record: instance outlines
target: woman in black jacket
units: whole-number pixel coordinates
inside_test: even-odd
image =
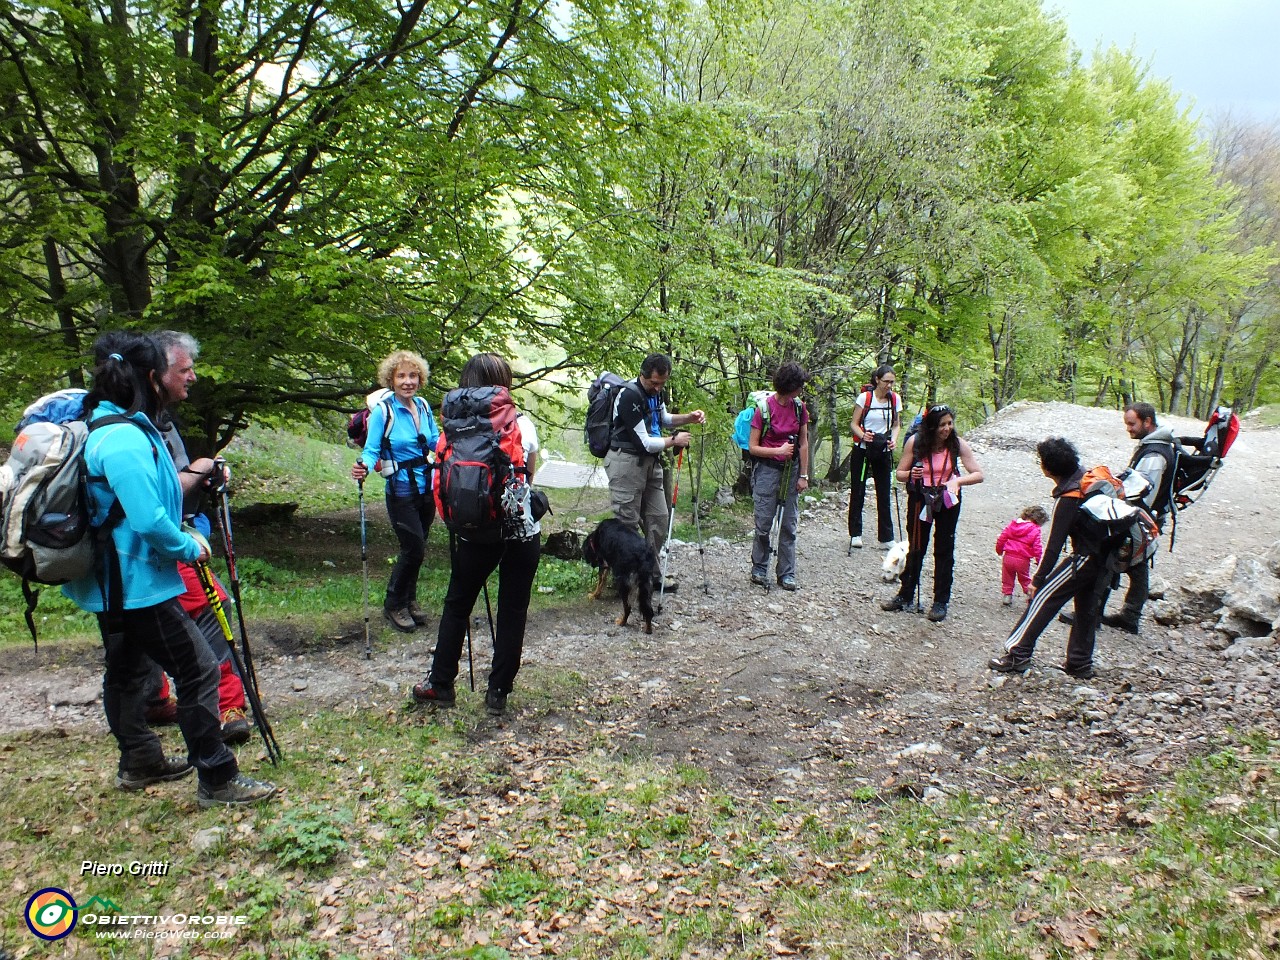
[[[1066,602],[1072,599],[1075,614],[1068,639],[1064,672],[1080,680],[1094,677],[1093,653],[1103,597],[1114,576],[1101,555],[1090,550],[1090,545],[1079,536],[1077,521],[1082,502],[1081,480],[1084,474],[1075,447],[1064,438],[1050,437],[1036,445],[1042,471],[1053,483],[1054,504],[1049,535],[1042,560],[1032,581],[1032,590],[1026,610],[1004,644],[1005,654],[988,662],[990,669],[1004,673],[1024,673],[1029,669],[1038,637]],[[1069,540],[1072,552],[1058,560]]]

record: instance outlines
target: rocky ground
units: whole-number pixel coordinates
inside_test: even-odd
[[[1132,447],[1117,412],[1051,403],[1011,407],[968,435],[988,479],[966,490],[958,534],[958,567],[949,620],[936,625],[915,614],[881,612],[880,604],[895,588],[880,581],[881,553],[873,547],[847,555],[843,492],[808,499],[798,542],[801,590],[793,594],[750,586],[747,538],[678,546],[673,561],[682,589],[669,599],[652,635],[614,625],[614,602],[582,603],[531,618],[521,685],[527,690],[551,669],[577,671],[586,681],[572,703],[522,712],[520,689],[511,697],[512,713],[492,734],[525,740],[550,735],[559,724],[591,724],[615,749],[705,767],[724,788],[740,794],[838,803],[857,793],[982,792],[1004,782],[1010,762],[1053,759],[1088,769],[1105,768],[1111,782],[1151,783],[1233,730],[1263,729],[1280,736],[1273,697],[1280,672],[1280,646],[1265,619],[1275,620],[1280,510],[1270,496],[1280,473],[1280,433],[1247,425],[1210,492],[1178,519],[1176,552],[1161,551],[1153,580],[1167,595],[1136,637],[1103,627],[1098,638],[1096,679],[1082,684],[1060,671],[1066,628],[1056,623],[1043,636],[1030,674],[1000,677],[984,667],[1014,622],[1017,608],[1001,607],[995,536],[1021,506],[1048,501],[1048,485],[1035,463],[1034,443],[1052,432],[1074,438],[1086,463],[1124,464]],[[336,624],[331,638],[299,638],[283,625],[259,624],[259,670],[267,700],[278,709],[336,704],[397,708],[428,662],[431,644],[426,635],[362,659],[356,626]],[[0,667],[8,694],[0,708],[0,731],[101,724],[99,658],[83,647],[37,658],[24,650]],[[1235,592],[1251,622],[1219,631],[1219,606]],[[1175,432],[1199,435],[1200,424],[1174,419]],[[488,667],[478,644],[477,673]],[[1232,637],[1243,628],[1261,637]]]

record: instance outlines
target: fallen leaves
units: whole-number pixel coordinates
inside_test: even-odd
[[[1091,909],[1087,910],[1055,919],[1041,925],[1040,929],[1046,935],[1056,940],[1069,949],[1076,951],[1095,951],[1102,942],[1097,922],[1102,915]]]

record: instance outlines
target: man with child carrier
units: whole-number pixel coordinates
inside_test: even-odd
[[[1168,427],[1158,427],[1155,406],[1145,402],[1134,402],[1125,407],[1123,414],[1125,428],[1131,438],[1139,442],[1129,462],[1129,468],[1142,476],[1151,485],[1140,500],[1162,531],[1172,508],[1172,497],[1178,453],[1175,436]],[[1115,629],[1135,635],[1139,633],[1142,610],[1149,596],[1150,566],[1145,562],[1124,571],[1129,581],[1120,612],[1116,614],[1105,614],[1105,607],[1110,590],[1101,595],[1100,622]],[[1061,619],[1069,624],[1072,618],[1070,614],[1063,614]]]

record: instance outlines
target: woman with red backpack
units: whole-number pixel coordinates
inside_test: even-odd
[[[489,715],[502,716],[521,662],[528,607],[541,552],[539,519],[545,508],[545,497],[531,489],[539,444],[532,420],[517,411],[510,397],[513,377],[508,361],[490,352],[472,356],[460,373],[459,388],[445,396],[435,482],[438,511],[453,535],[451,574],[439,626],[437,643],[428,678],[412,688],[413,697],[420,703],[449,707],[456,702],[455,686],[463,644],[473,607],[493,570],[498,570],[498,600],[492,664],[484,703]],[[481,482],[489,495],[480,497],[482,509],[472,516]]]

